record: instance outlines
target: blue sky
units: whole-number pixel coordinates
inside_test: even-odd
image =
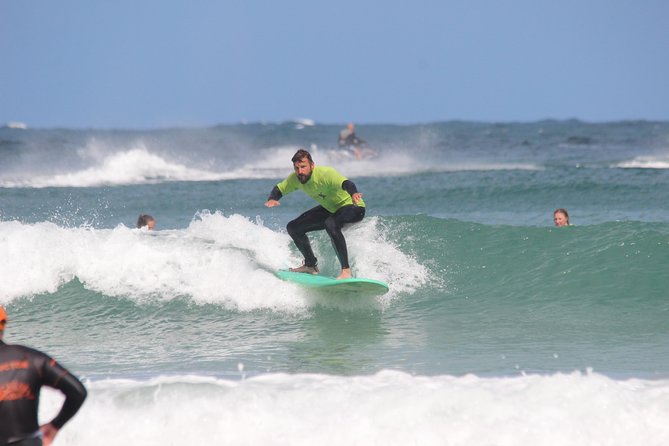
[[[0,0],[0,122],[19,121],[35,127],[153,128],[175,126],[203,126],[244,121],[281,121],[306,117],[324,123],[392,123],[405,124],[451,120],[504,121],[533,121],[547,118],[604,121],[628,119],[669,120],[669,0],[498,0],[372,1],[266,0],[112,1],[70,0],[54,1]]]

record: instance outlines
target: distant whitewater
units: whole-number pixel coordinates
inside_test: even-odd
[[[665,155],[659,156],[638,156],[631,160],[621,162],[616,165],[617,167],[626,168],[660,169],[669,169],[669,154]]]

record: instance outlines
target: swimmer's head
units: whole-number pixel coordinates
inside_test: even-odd
[[[155,226],[155,220],[151,215],[147,214],[141,214],[138,218],[136,226],[138,229],[146,226],[148,230],[154,230]]]
[[[566,209],[562,208],[559,208],[554,211],[554,222],[556,227],[569,226],[570,226],[569,215]]]

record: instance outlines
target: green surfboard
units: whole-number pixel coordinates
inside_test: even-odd
[[[389,289],[387,284],[377,280],[362,278],[337,279],[319,275],[314,275],[306,273],[298,273],[284,270],[276,271],[276,275],[283,280],[296,283],[306,287],[313,288],[329,292],[354,293],[360,293],[380,295],[387,293]]]

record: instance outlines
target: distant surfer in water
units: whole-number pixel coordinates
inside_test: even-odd
[[[347,148],[352,151],[357,160],[363,159],[364,155],[363,151],[360,147],[366,144],[366,141],[358,138],[355,132],[355,125],[352,123],[348,123],[347,127],[341,131],[339,135],[338,144],[340,148]]]
[[[289,270],[296,272],[315,274],[319,272],[317,261],[306,233],[319,230],[326,230],[331,239],[342,269],[337,279],[351,278],[352,275],[348,259],[347,245],[342,230],[343,225],[361,221],[365,214],[365,205],[361,194],[357,190],[355,184],[331,167],[323,166],[315,166],[310,153],[300,148],[292,158],[294,172],[272,189],[265,206],[272,207],[279,205],[279,201],[283,196],[300,189],[317,201],[319,205],[307,211],[288,223],[287,230],[297,247],[304,257],[303,265]]]
[[[554,222],[556,227],[571,226],[569,219],[569,216],[567,210],[563,208],[559,208],[554,211]]]

